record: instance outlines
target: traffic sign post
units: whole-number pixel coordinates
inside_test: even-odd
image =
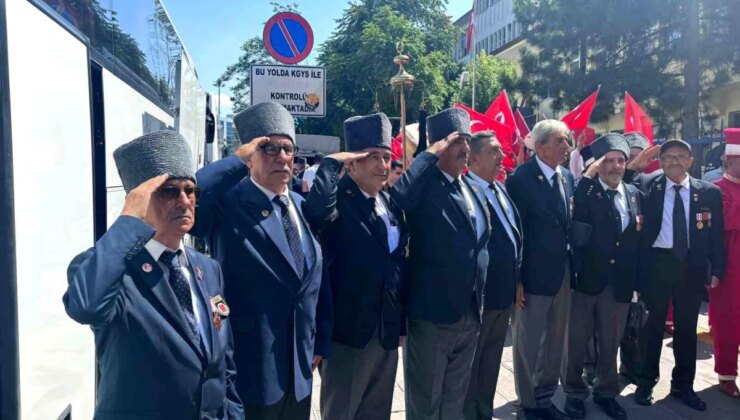
[[[283,12],[277,14],[270,18],[265,26],[263,33],[263,40],[266,48],[270,55],[278,61],[285,64],[296,64],[306,59],[312,50],[314,39],[313,32],[307,21],[301,16],[295,13],[289,12]]]

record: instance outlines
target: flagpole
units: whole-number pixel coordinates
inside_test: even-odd
[[[475,110],[476,78],[476,33],[476,26],[474,21],[473,23],[472,49],[471,50],[473,54],[472,59],[472,64],[473,64],[471,73],[472,85],[472,93],[471,108]],[[473,14],[473,19],[475,19],[475,7],[474,5]]]

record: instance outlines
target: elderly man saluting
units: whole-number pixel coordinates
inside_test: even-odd
[[[191,153],[183,138],[176,132],[160,131],[134,140],[114,151],[114,158],[127,195],[122,214],[93,248],[75,257],[68,268],[69,285],[63,299],[68,315],[79,323],[90,325],[94,333],[101,374],[94,419],[244,419],[242,404],[236,393],[229,310],[224,298],[222,272],[216,262],[183,245],[182,239],[193,225],[197,189]]]
[[[331,340],[332,313],[330,288],[327,281],[322,280],[324,269],[321,249],[303,216],[302,197],[288,188],[292,175],[293,158],[296,152],[294,119],[283,106],[274,102],[264,102],[248,108],[235,116],[234,121],[243,144],[232,156],[204,167],[196,175],[203,194],[198,206],[198,221],[192,233],[209,238],[214,256],[223,266],[227,297],[232,302],[236,365],[243,374],[237,382],[237,389],[245,404],[245,412],[248,419],[309,419],[313,371],[323,356],[327,356]],[[246,178],[249,167],[250,177]]]

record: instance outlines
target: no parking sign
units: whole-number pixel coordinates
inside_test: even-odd
[[[271,17],[265,26],[263,33],[263,40],[266,48],[270,55],[280,62],[287,64],[297,64],[306,58],[310,53],[312,49],[314,40],[312,29],[306,20],[298,14],[290,12],[282,12]]]

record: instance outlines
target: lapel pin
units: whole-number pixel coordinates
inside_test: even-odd
[[[539,175],[538,178],[541,182],[544,180],[544,176],[543,175]]]
[[[634,197],[631,197],[631,201],[632,203],[636,203],[637,201],[636,197],[632,196]]]
[[[148,273],[152,272],[153,268],[151,264],[149,263],[144,263],[141,268],[144,272]]]
[[[271,214],[270,213],[268,210],[263,210],[261,214],[262,214],[262,216],[266,218],[267,217]]]
[[[217,295],[210,298],[211,306],[213,312],[223,317],[227,317],[230,313],[230,309],[221,295]]]
[[[660,191],[662,190],[662,184],[657,184],[656,187],[657,190]]]
[[[352,193],[351,189],[347,189],[346,192],[346,194],[351,195],[352,195]]]
[[[199,281],[202,281],[203,279],[203,273],[200,267],[195,267],[195,271],[197,275]]]

